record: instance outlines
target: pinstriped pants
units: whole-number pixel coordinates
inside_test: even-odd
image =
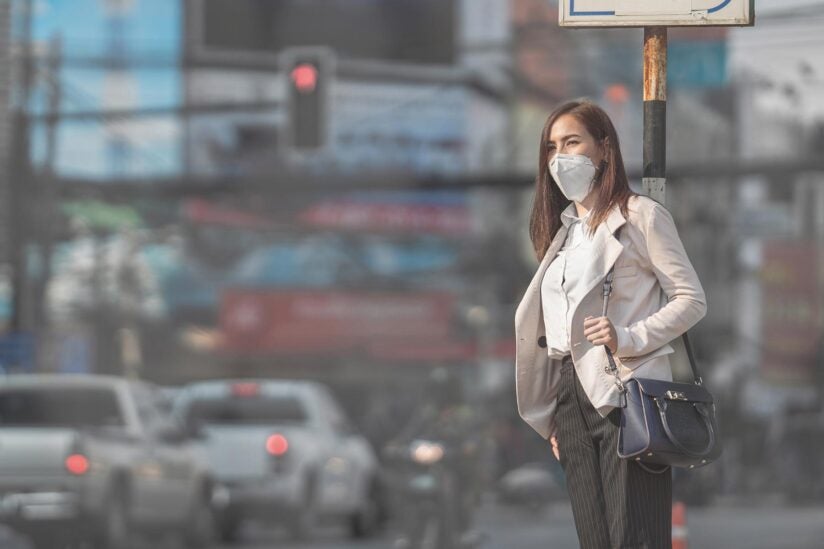
[[[561,462],[565,475],[579,541],[582,549],[660,549],[671,548],[671,504],[672,480],[670,471],[660,474],[646,472],[633,462],[621,459],[617,455],[618,430],[620,411],[616,409],[605,418],[601,417],[591,404],[576,375],[571,359],[565,358],[562,362],[560,384],[556,412],[557,437]]]

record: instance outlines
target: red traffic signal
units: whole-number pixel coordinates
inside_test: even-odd
[[[284,141],[293,151],[314,152],[324,147],[327,138],[328,122],[328,104],[330,64],[329,54],[322,52],[305,51],[289,56],[284,71],[287,80],[288,90],[287,105],[289,117]]]
[[[308,63],[302,63],[295,66],[291,71],[291,75],[292,82],[297,91],[304,93],[309,93],[315,91],[318,83],[318,70],[315,65]]]

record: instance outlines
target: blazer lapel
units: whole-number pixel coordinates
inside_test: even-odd
[[[546,253],[539,266],[530,286],[531,291],[540,291],[540,288],[543,277],[549,265],[556,256],[566,240],[568,228],[562,224],[549,246]]]
[[[606,276],[617,260],[623,250],[623,246],[614,235],[615,231],[627,222],[621,213],[619,207],[614,207],[605,222],[598,226],[593,237],[593,243],[591,261],[584,274],[584,284],[585,290],[584,295],[588,295],[598,284],[603,282]],[[575,314],[573,310],[573,319]],[[580,302],[576,305],[580,306]]]
[[[568,232],[568,227],[564,225],[561,225],[547,250],[547,251],[540,265],[533,285],[537,284],[538,291],[540,291],[540,285],[547,268],[554,258],[556,257],[566,240]]]
[[[536,306],[540,308],[541,304],[540,295],[541,284],[546,270],[559,251],[566,239],[568,230],[566,226],[562,225],[557,232],[551,243],[536,272],[523,299],[516,312],[516,323],[520,322],[522,317],[530,306]]]

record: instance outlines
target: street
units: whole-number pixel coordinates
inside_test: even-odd
[[[821,547],[824,539],[824,506],[792,508],[779,504],[764,506],[722,505],[687,510],[689,548],[694,549],[809,549]],[[504,508],[489,505],[479,513],[476,523],[486,538],[481,547],[487,549],[575,549],[577,545],[571,510],[567,504],[558,504],[533,514],[520,509]],[[310,542],[289,543],[281,532],[249,528],[245,542],[238,546],[247,549],[269,549],[273,547],[292,549],[308,547],[319,549],[374,549],[391,547],[391,538],[386,536],[366,542],[351,542],[340,528],[328,527]]]
[[[824,506],[789,507],[776,502],[763,505],[722,504],[711,507],[687,509],[688,544],[691,549],[812,549],[821,547],[824,539]],[[570,507],[564,503],[559,503],[536,512],[487,504],[477,515],[476,523],[484,538],[481,549],[574,549],[578,547]],[[283,531],[250,525],[243,532],[242,541],[236,544],[219,546],[213,549],[305,549],[386,549],[392,546],[391,536],[387,534],[365,541],[353,541],[347,538],[345,530],[335,525],[325,526],[311,541],[291,542]],[[0,546],[4,549],[24,549],[30,546],[9,532],[1,531]],[[140,548],[179,549],[175,543],[160,544],[154,543],[140,544]]]

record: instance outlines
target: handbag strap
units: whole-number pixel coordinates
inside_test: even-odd
[[[695,384],[700,386],[703,384],[703,380],[699,372],[692,347],[687,332],[683,332],[682,339],[685,347]],[[608,360],[607,372],[615,377],[616,381],[616,385],[621,393],[622,403],[625,403],[626,393],[626,389],[618,373],[618,369],[613,356],[612,352],[607,345],[604,345]],[[606,276],[603,285],[603,304],[602,315],[606,318],[609,298],[612,292],[614,276],[614,263]],[[621,227],[615,233],[616,240],[620,235]]]
[[[617,366],[614,359],[613,354],[609,347],[605,343],[604,348],[607,354],[608,364],[605,368],[607,374],[611,374],[615,379],[615,384],[619,391],[621,408],[626,407],[626,394],[627,390],[619,375]],[[603,286],[603,303],[602,316],[606,317],[609,297],[612,291],[614,274],[614,264],[607,274]],[[616,231],[616,238],[619,236]]]
[[[689,361],[690,366],[693,376],[695,384],[700,386],[703,385],[703,379],[699,372],[698,368],[697,363],[694,356],[694,352],[687,332],[682,333],[682,339],[686,350]]]

